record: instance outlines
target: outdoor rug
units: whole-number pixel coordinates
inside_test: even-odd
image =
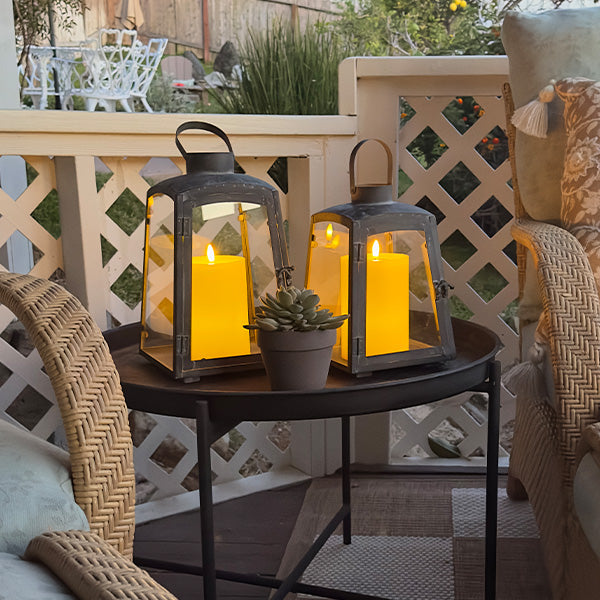
[[[390,599],[413,600],[482,600],[484,592],[485,483],[483,478],[435,476],[387,475],[383,476],[354,476],[352,482],[352,545],[343,546],[340,528],[327,542],[305,572],[301,581]],[[514,502],[508,499],[503,488],[498,493],[499,518],[498,527],[497,600],[550,600],[550,594],[542,561],[537,529],[530,505],[526,502]],[[313,481],[307,493],[280,567],[279,578],[287,574],[341,505],[340,478],[324,478]]]

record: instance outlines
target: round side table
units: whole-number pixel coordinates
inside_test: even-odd
[[[500,365],[494,358],[501,347],[498,337],[487,329],[469,322],[454,319],[452,323],[457,353],[456,358],[450,361],[381,371],[360,379],[332,366],[325,389],[312,391],[271,391],[264,370],[208,376],[195,383],[183,383],[172,378],[139,354],[140,324],[129,325],[105,333],[129,408],[157,414],[197,419],[200,512],[202,535],[202,567],[194,568],[187,567],[186,571],[203,575],[204,597],[208,600],[216,599],[216,579],[220,578],[277,588],[272,600],[281,600],[289,591],[342,599],[361,599],[361,595],[299,583],[298,579],[338,524],[342,521],[344,543],[351,543],[350,498],[350,417],[406,408],[433,402],[468,391],[486,392],[489,396],[486,495],[485,600],[493,600],[495,596],[500,371]],[[342,507],[288,577],[283,580],[217,570],[215,565],[210,454],[210,445],[242,421],[266,421],[332,418],[342,417]],[[136,561],[148,567],[182,570],[175,563],[145,559]]]

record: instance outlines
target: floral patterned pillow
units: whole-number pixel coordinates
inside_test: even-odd
[[[562,192],[561,220],[564,227],[576,237],[585,250],[596,280],[597,285],[600,291],[600,83],[586,78],[565,78],[557,83],[555,87],[557,94],[565,103],[564,120],[567,137],[563,174],[561,182]]]

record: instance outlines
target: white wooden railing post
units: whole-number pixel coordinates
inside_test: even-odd
[[[339,67],[339,106],[340,114],[357,116],[357,140],[368,138],[380,139],[389,146],[397,164],[397,146],[399,110],[399,100],[397,95],[390,93],[389,82],[385,79],[373,79],[359,82],[357,75],[357,58],[348,58]],[[354,444],[355,460],[360,463],[369,464],[385,464],[389,463],[391,417],[390,413],[373,414],[354,418]],[[385,183],[386,167],[379,148],[367,146],[357,156],[357,183]],[[392,185],[397,187],[397,170],[394,169]]]
[[[0,2],[0,68],[3,75],[3,81],[0,87],[0,108],[7,109],[14,109],[19,108],[19,83],[15,49],[16,46],[13,9],[11,2]]]
[[[12,4],[8,2],[1,2],[0,7],[0,71],[3,75],[3,82],[0,88],[0,109],[18,109],[20,104],[19,93],[19,82],[15,50],[15,41],[14,18]],[[17,230],[6,243],[6,256],[1,257],[11,272],[27,273],[34,267],[32,245],[29,239]],[[26,188],[27,184],[25,162],[20,156],[1,156],[0,161],[0,185],[15,201]]]
[[[100,240],[101,225],[105,217],[97,201],[94,160],[93,156],[58,156],[54,159],[60,214],[64,269],[66,278],[66,287],[79,298],[102,329],[107,327],[106,309],[107,303],[102,262]]]

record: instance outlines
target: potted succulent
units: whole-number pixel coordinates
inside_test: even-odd
[[[347,319],[348,315],[333,316],[330,310],[319,308],[320,297],[309,289],[299,289],[293,286],[279,288],[274,296],[268,293],[260,299],[262,305],[257,307],[255,324],[244,326],[250,329],[257,329],[257,343],[260,348],[263,362],[273,390],[296,390],[319,389],[325,386],[331,358],[331,352],[336,340],[336,330]]]

